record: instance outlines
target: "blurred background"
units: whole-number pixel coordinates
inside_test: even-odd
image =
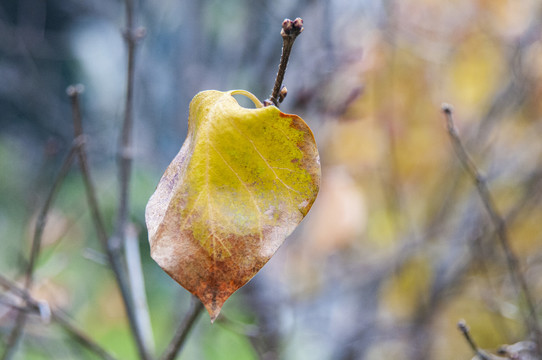
[[[507,224],[511,242],[537,306],[542,299],[542,112],[542,3],[538,0],[295,0],[165,0],[137,2],[135,23],[147,30],[136,51],[134,160],[130,217],[138,233],[154,345],[158,354],[165,347],[190,303],[190,295],[170,278],[150,259],[143,211],[164,170],[185,140],[189,101],[200,90],[246,89],[263,100],[271,93],[281,51],[280,25],[284,18],[303,17],[305,30],[294,46],[284,82],[289,94],[280,109],[300,115],[311,126],[319,146],[323,174],[321,191],[308,217],[256,277],[229,299],[216,323],[211,325],[206,312],[198,321],[180,359],[369,359],[470,359],[474,355],[457,328],[457,321],[465,319],[479,345],[493,351],[501,345],[527,339],[528,334],[523,319],[525,304],[516,292],[493,226],[473,185],[453,153],[440,104],[452,103],[460,136],[483,175]],[[106,0],[0,0],[0,274],[17,281],[23,278],[36,217],[72,142],[73,131],[67,86],[79,82],[86,87],[81,99],[90,163],[108,228],[112,229],[118,195],[116,156],[124,108],[127,51],[121,34],[125,23],[123,2]],[[49,216],[32,295],[64,311],[97,342],[122,359],[137,358],[118,291],[93,228],[78,167],[74,166],[63,184]],[[94,357],[74,344],[56,324],[44,325],[37,316],[30,316],[16,359],[66,359]],[[0,304],[0,348],[14,324],[14,309]]]

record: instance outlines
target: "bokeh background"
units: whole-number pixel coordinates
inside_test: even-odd
[[[135,23],[147,31],[136,52],[134,160],[130,218],[137,229],[154,345],[158,354],[167,344],[190,302],[190,296],[150,259],[143,210],[163,171],[179,149],[186,135],[188,103],[199,90],[244,88],[262,99],[269,97],[281,52],[280,24],[284,18],[303,17],[306,29],[296,42],[284,83],[290,92],[280,109],[302,116],[313,130],[320,150],[323,176],[321,191],[308,217],[253,280],[229,299],[214,326],[203,313],[179,359],[369,359],[471,359],[473,354],[455,325],[464,318],[480,346],[494,351],[500,345],[526,339],[528,335],[522,317],[525,307],[511,279],[494,228],[471,181],[456,158],[447,135],[441,103],[453,104],[459,135],[484,176],[503,217],[537,306],[542,299],[542,82],[542,2],[538,0],[274,0],[165,0],[137,2]],[[113,227],[118,196],[116,157],[125,97],[126,51],[121,32],[125,24],[123,2],[106,0],[1,0],[0,5],[0,274],[17,281],[22,278],[37,214],[72,141],[71,111],[65,88],[76,82],[86,86],[81,99],[91,167],[109,230]],[[75,165],[66,179],[48,219],[32,295],[62,309],[94,339],[123,360],[137,357],[119,296],[91,222],[80,173]],[[42,324],[38,316],[32,316],[16,359],[66,359],[94,357],[71,342],[58,326]],[[0,302],[0,349],[13,324],[14,310]],[[0,300],[9,296],[3,288]]]

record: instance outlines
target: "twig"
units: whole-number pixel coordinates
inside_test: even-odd
[[[461,331],[471,348],[480,359],[481,360],[491,360],[491,358],[484,352],[478,348],[478,347],[470,335],[470,332],[468,327],[465,321],[463,320],[462,320],[458,322],[458,329]]]
[[[78,151],[79,162],[87,196],[87,198],[97,235],[106,253],[108,261],[114,274],[122,298],[129,322],[130,328],[141,359],[146,360],[150,358],[146,350],[137,325],[132,299],[130,295],[126,273],[122,263],[122,259],[118,256],[108,239],[102,216],[99,209],[94,186],[90,173],[85,149],[83,144]],[[68,87],[67,92],[72,102],[72,106],[75,138],[79,137],[83,135],[81,112],[79,104],[79,95],[84,88],[80,85]]]
[[[256,339],[261,338],[260,326],[247,324],[243,323],[240,321],[234,320],[223,314],[216,320],[217,325],[221,326],[231,331],[244,336],[251,339]]]
[[[159,360],[173,360],[179,354],[182,349],[186,339],[190,331],[204,308],[200,300],[193,296],[191,306],[186,314],[168,346]]]
[[[126,231],[125,251],[128,274],[137,321],[142,333],[142,337],[149,352],[153,353],[155,348],[154,339],[149,312],[149,309],[145,292],[145,286],[138,240],[137,231],[134,225],[130,224]]]
[[[127,67],[126,90],[125,109],[119,148],[118,154],[119,168],[119,183],[120,191],[117,217],[114,235],[113,245],[120,249],[124,244],[129,205],[129,192],[133,153],[132,146],[133,118],[134,81],[135,65],[135,51],[137,43],[144,35],[144,28],[134,29],[133,20],[134,7],[133,0],[125,0],[126,15],[126,28],[124,33],[124,37],[127,48]]]
[[[281,88],[292,47],[296,38],[303,30],[303,20],[300,18],[296,18],[295,20],[285,19],[282,24],[281,37],[282,35],[283,43],[282,52],[278,71],[272,93],[269,99],[264,101],[264,106],[274,105],[279,107],[279,105],[287,95],[287,91],[286,87],[282,87]]]
[[[27,291],[33,281],[33,274],[37,258],[40,251],[43,232],[46,224],[47,216],[52,205],[53,201],[75,158],[79,149],[83,144],[84,140],[82,136],[75,138],[67,156],[63,163],[61,168],[46,199],[45,203],[38,216],[34,233],[30,257],[25,277],[25,287]]]
[[[521,60],[531,48],[532,43],[539,41],[539,36],[542,25],[542,7],[539,3],[538,10],[533,11],[530,21],[526,21],[527,26],[523,32],[516,37],[505,60],[508,65],[509,70],[508,83],[502,85],[494,96],[485,113],[480,120],[477,127],[467,143],[476,146],[482,145],[490,134],[492,128],[496,122],[506,118],[506,115],[518,109],[527,98],[531,88],[534,86],[533,78],[525,68],[525,62]]]
[[[524,314],[524,320],[527,327],[536,340],[537,348],[537,353],[541,355],[542,347],[541,331],[537,319],[533,300],[528,287],[524,276],[520,268],[518,258],[511,248],[506,224],[496,207],[492,196],[487,186],[486,180],[480,173],[464,147],[455,127],[452,114],[452,106],[443,103],[442,109],[446,117],[448,134],[449,134],[454,150],[460,162],[473,181],[484,206],[495,228],[496,233],[505,254],[508,268],[518,295],[522,293],[527,306],[528,314]]]
[[[100,356],[104,359],[111,360],[116,359],[112,355],[91,339],[88,335],[71,323],[70,319],[61,311],[57,310],[52,310],[52,319],[64,328],[65,331],[79,343],[83,346]]]
[[[132,144],[133,122],[134,79],[135,69],[135,52],[138,41],[144,36],[144,28],[134,29],[134,0],[125,0],[125,11],[126,27],[124,31],[124,38],[127,49],[127,64],[125,108],[118,152],[119,192],[117,216],[113,235],[109,240],[109,244],[116,258],[122,258],[122,250],[126,243],[126,234],[128,222],[129,204],[129,195],[133,153]],[[152,341],[152,329],[150,325],[150,318],[147,307],[137,307],[135,289],[131,286],[131,300],[134,305],[133,319],[130,318],[131,327],[138,345],[141,358],[144,359],[148,357],[148,348]],[[130,272],[128,280],[133,280],[137,274]],[[140,279],[135,282],[143,283],[142,274]],[[142,324],[147,324],[146,328],[142,329]]]
[[[82,330],[75,326],[65,313],[58,309],[51,309],[51,320],[53,321],[63,328],[75,341],[102,358],[108,360],[114,360],[116,359],[98,344]],[[1,275],[0,276],[0,284],[14,294],[26,301],[27,307],[22,307],[21,310],[29,310],[33,312],[40,313],[40,302],[30,296],[30,295],[25,289],[18,286],[15,283]]]
[[[78,137],[74,141],[67,156],[64,161],[58,174],[53,183],[53,185],[47,196],[46,200],[37,218],[31,247],[30,256],[25,273],[24,288],[26,293],[31,289],[33,281],[33,273],[35,268],[35,264],[39,254],[41,247],[43,232],[46,224],[47,216],[52,205],[55,197],[73,162],[79,148],[82,144],[82,138]],[[15,324],[8,337],[7,343],[4,352],[2,356],[2,360],[8,360],[13,356],[17,348],[20,337],[23,333],[26,321],[26,313],[22,311],[18,311],[15,320]]]
[[[0,286],[8,290],[13,293],[19,297],[24,297],[25,292],[20,288],[12,281],[0,274]]]

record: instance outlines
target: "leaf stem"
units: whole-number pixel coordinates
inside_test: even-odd
[[[257,97],[251,93],[245,90],[233,90],[228,92],[232,95],[242,95],[250,99],[254,104],[256,108],[261,108],[264,106],[263,105]]]
[[[286,97],[287,91],[285,87],[283,89],[282,84],[287,66],[292,47],[298,35],[304,30],[303,25],[303,20],[299,17],[294,20],[285,19],[282,24],[281,37],[282,35],[283,43],[282,52],[278,71],[272,93],[269,99],[264,101],[264,106],[274,105],[278,107],[285,97]]]

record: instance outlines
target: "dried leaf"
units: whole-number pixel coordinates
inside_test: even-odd
[[[167,169],[147,205],[146,219],[151,247],[151,256],[169,275],[203,302],[214,322],[224,302],[259,271],[308,212],[317,195],[320,178],[319,156],[312,132],[300,117],[283,113],[274,106],[263,107],[254,95],[242,90],[223,92],[210,90],[197,94],[190,104],[188,135],[180,151]],[[235,93],[245,95],[255,103],[256,109],[242,108],[234,98]]]

